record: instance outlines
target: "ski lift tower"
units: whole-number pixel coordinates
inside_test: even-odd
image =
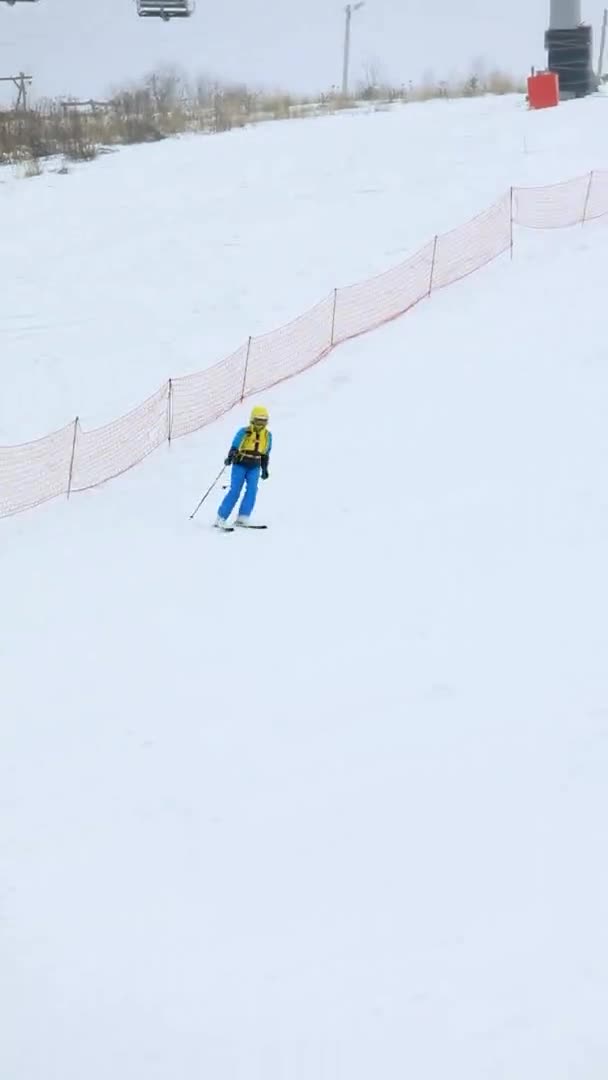
[[[582,0],[550,0],[550,26],[545,35],[545,47],[548,53],[548,67],[551,72],[558,74],[561,100],[587,96],[595,91],[598,83],[593,70],[592,52],[593,48],[593,31],[591,26],[583,22],[582,13]]]
[[[140,17],[147,18],[158,18],[166,22],[174,18],[187,18],[192,15],[194,8],[193,0],[137,0],[137,12]]]

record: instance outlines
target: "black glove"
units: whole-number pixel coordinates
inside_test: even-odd
[[[229,466],[233,464],[235,460],[237,452],[232,446],[224,463],[225,466]]]
[[[268,455],[263,455],[261,461],[261,478],[264,480],[268,479],[269,475],[268,466]]]
[[[269,472],[267,468],[262,468],[261,477],[262,480],[267,480],[269,477]]]

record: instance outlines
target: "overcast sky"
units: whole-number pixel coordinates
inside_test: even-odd
[[[201,0],[192,19],[168,23],[137,18],[135,0],[41,0],[11,7],[0,1],[0,75],[22,70],[34,75],[36,95],[102,96],[112,85],[127,82],[159,66],[176,63],[193,73],[203,73],[299,91],[324,89],[340,81],[344,7],[343,0]],[[427,71],[439,78],[448,78],[452,72],[467,72],[477,56],[518,75],[544,63],[543,33],[548,24],[549,0],[367,0],[366,6],[353,17],[352,80],[360,78],[370,61],[395,83],[417,80]],[[601,17],[606,0],[583,0],[583,15],[596,28],[596,57]]]

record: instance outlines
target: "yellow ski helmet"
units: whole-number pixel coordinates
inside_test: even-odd
[[[269,414],[267,409],[262,406],[256,406],[251,410],[250,421],[252,425],[261,427],[267,425],[269,420]]]

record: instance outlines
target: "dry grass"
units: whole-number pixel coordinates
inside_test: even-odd
[[[418,84],[411,83],[397,87],[381,82],[368,82],[360,83],[357,89],[357,97],[364,101],[395,102],[422,102],[438,99],[453,99],[483,96],[487,94],[500,95],[526,92],[525,82],[499,70],[494,70],[487,75],[472,72],[467,78],[438,81],[431,76],[427,76]]]
[[[72,102],[44,101],[27,111],[0,111],[0,164],[25,162],[28,176],[40,175],[36,170],[41,159],[58,156],[66,163],[92,161],[103,147],[156,141],[185,132],[221,133],[257,122],[330,114],[371,102],[376,108],[400,102],[526,92],[521,83],[503,72],[493,71],[486,77],[474,73],[460,82],[437,82],[429,76],[421,84],[396,87],[377,79],[371,70],[366,81],[358,86],[354,95],[344,96],[335,88],[316,99],[279,92],[252,91],[242,84],[225,85],[202,77],[193,83],[176,69],[166,69],[152,74],[141,82],[114,90],[107,102],[82,105]]]
[[[488,93],[496,95],[504,95],[514,93],[525,93],[526,89],[525,80],[515,80],[510,76],[498,70],[491,72],[486,82],[486,88]]]
[[[99,146],[104,140],[104,130],[90,125],[86,119],[75,113],[65,114],[57,103],[40,104],[34,110],[0,113],[0,163],[18,162],[24,159],[38,159],[60,155],[72,160],[90,160],[96,156]]]

